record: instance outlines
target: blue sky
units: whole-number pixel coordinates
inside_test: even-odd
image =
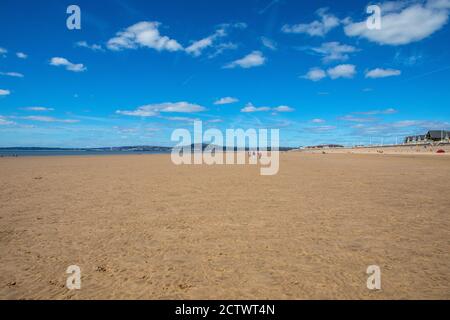
[[[202,120],[205,127],[228,128],[280,128],[281,146],[294,146],[327,143],[355,144],[383,141],[388,144],[409,134],[422,133],[430,129],[450,129],[450,79],[449,28],[450,0],[380,2],[381,14],[381,30],[369,30],[366,25],[368,1],[233,0],[223,1],[192,0],[166,1],[50,1],[0,0],[0,146],[88,147],[134,145],[171,145],[170,136],[175,128],[192,128],[193,119]],[[77,4],[81,10],[81,31],[66,28],[67,6]]]

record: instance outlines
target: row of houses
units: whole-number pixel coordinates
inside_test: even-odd
[[[340,148],[344,148],[344,146],[343,145],[333,144],[323,144],[319,145],[311,146],[306,146],[305,149],[325,149]]]
[[[440,130],[431,130],[426,133],[427,134],[421,135],[409,136],[405,138],[404,143],[407,144],[411,144],[423,142],[449,142],[450,140],[450,131]]]

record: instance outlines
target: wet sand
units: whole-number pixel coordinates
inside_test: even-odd
[[[151,155],[0,158],[0,299],[176,299],[450,299],[450,157],[437,155],[335,154],[307,154],[293,152],[281,154],[280,172],[274,176],[261,176],[257,166],[220,165],[174,166],[169,155]],[[82,290],[69,290],[65,287],[68,265],[79,265],[82,273]],[[370,265],[380,265],[382,290],[368,291],[366,268]]]

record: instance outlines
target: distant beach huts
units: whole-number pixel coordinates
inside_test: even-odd
[[[344,146],[343,145],[333,144],[320,144],[322,145],[310,146],[306,146],[305,149],[325,149],[340,148],[344,148]]]
[[[440,130],[430,130],[424,135],[409,136],[405,137],[404,143],[407,144],[425,143],[434,142],[449,142],[450,140],[450,131]]]

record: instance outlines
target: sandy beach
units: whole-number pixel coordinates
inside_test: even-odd
[[[293,152],[281,154],[279,174],[261,177],[258,166],[242,165],[215,166],[199,165],[173,166],[169,155],[146,155],[1,158],[0,163],[0,299],[330,299],[450,299],[450,157],[442,155],[332,154],[308,154]],[[68,265],[79,265],[82,273],[82,287],[79,291],[65,288]],[[380,265],[382,290],[368,291],[366,268],[370,265]]]

